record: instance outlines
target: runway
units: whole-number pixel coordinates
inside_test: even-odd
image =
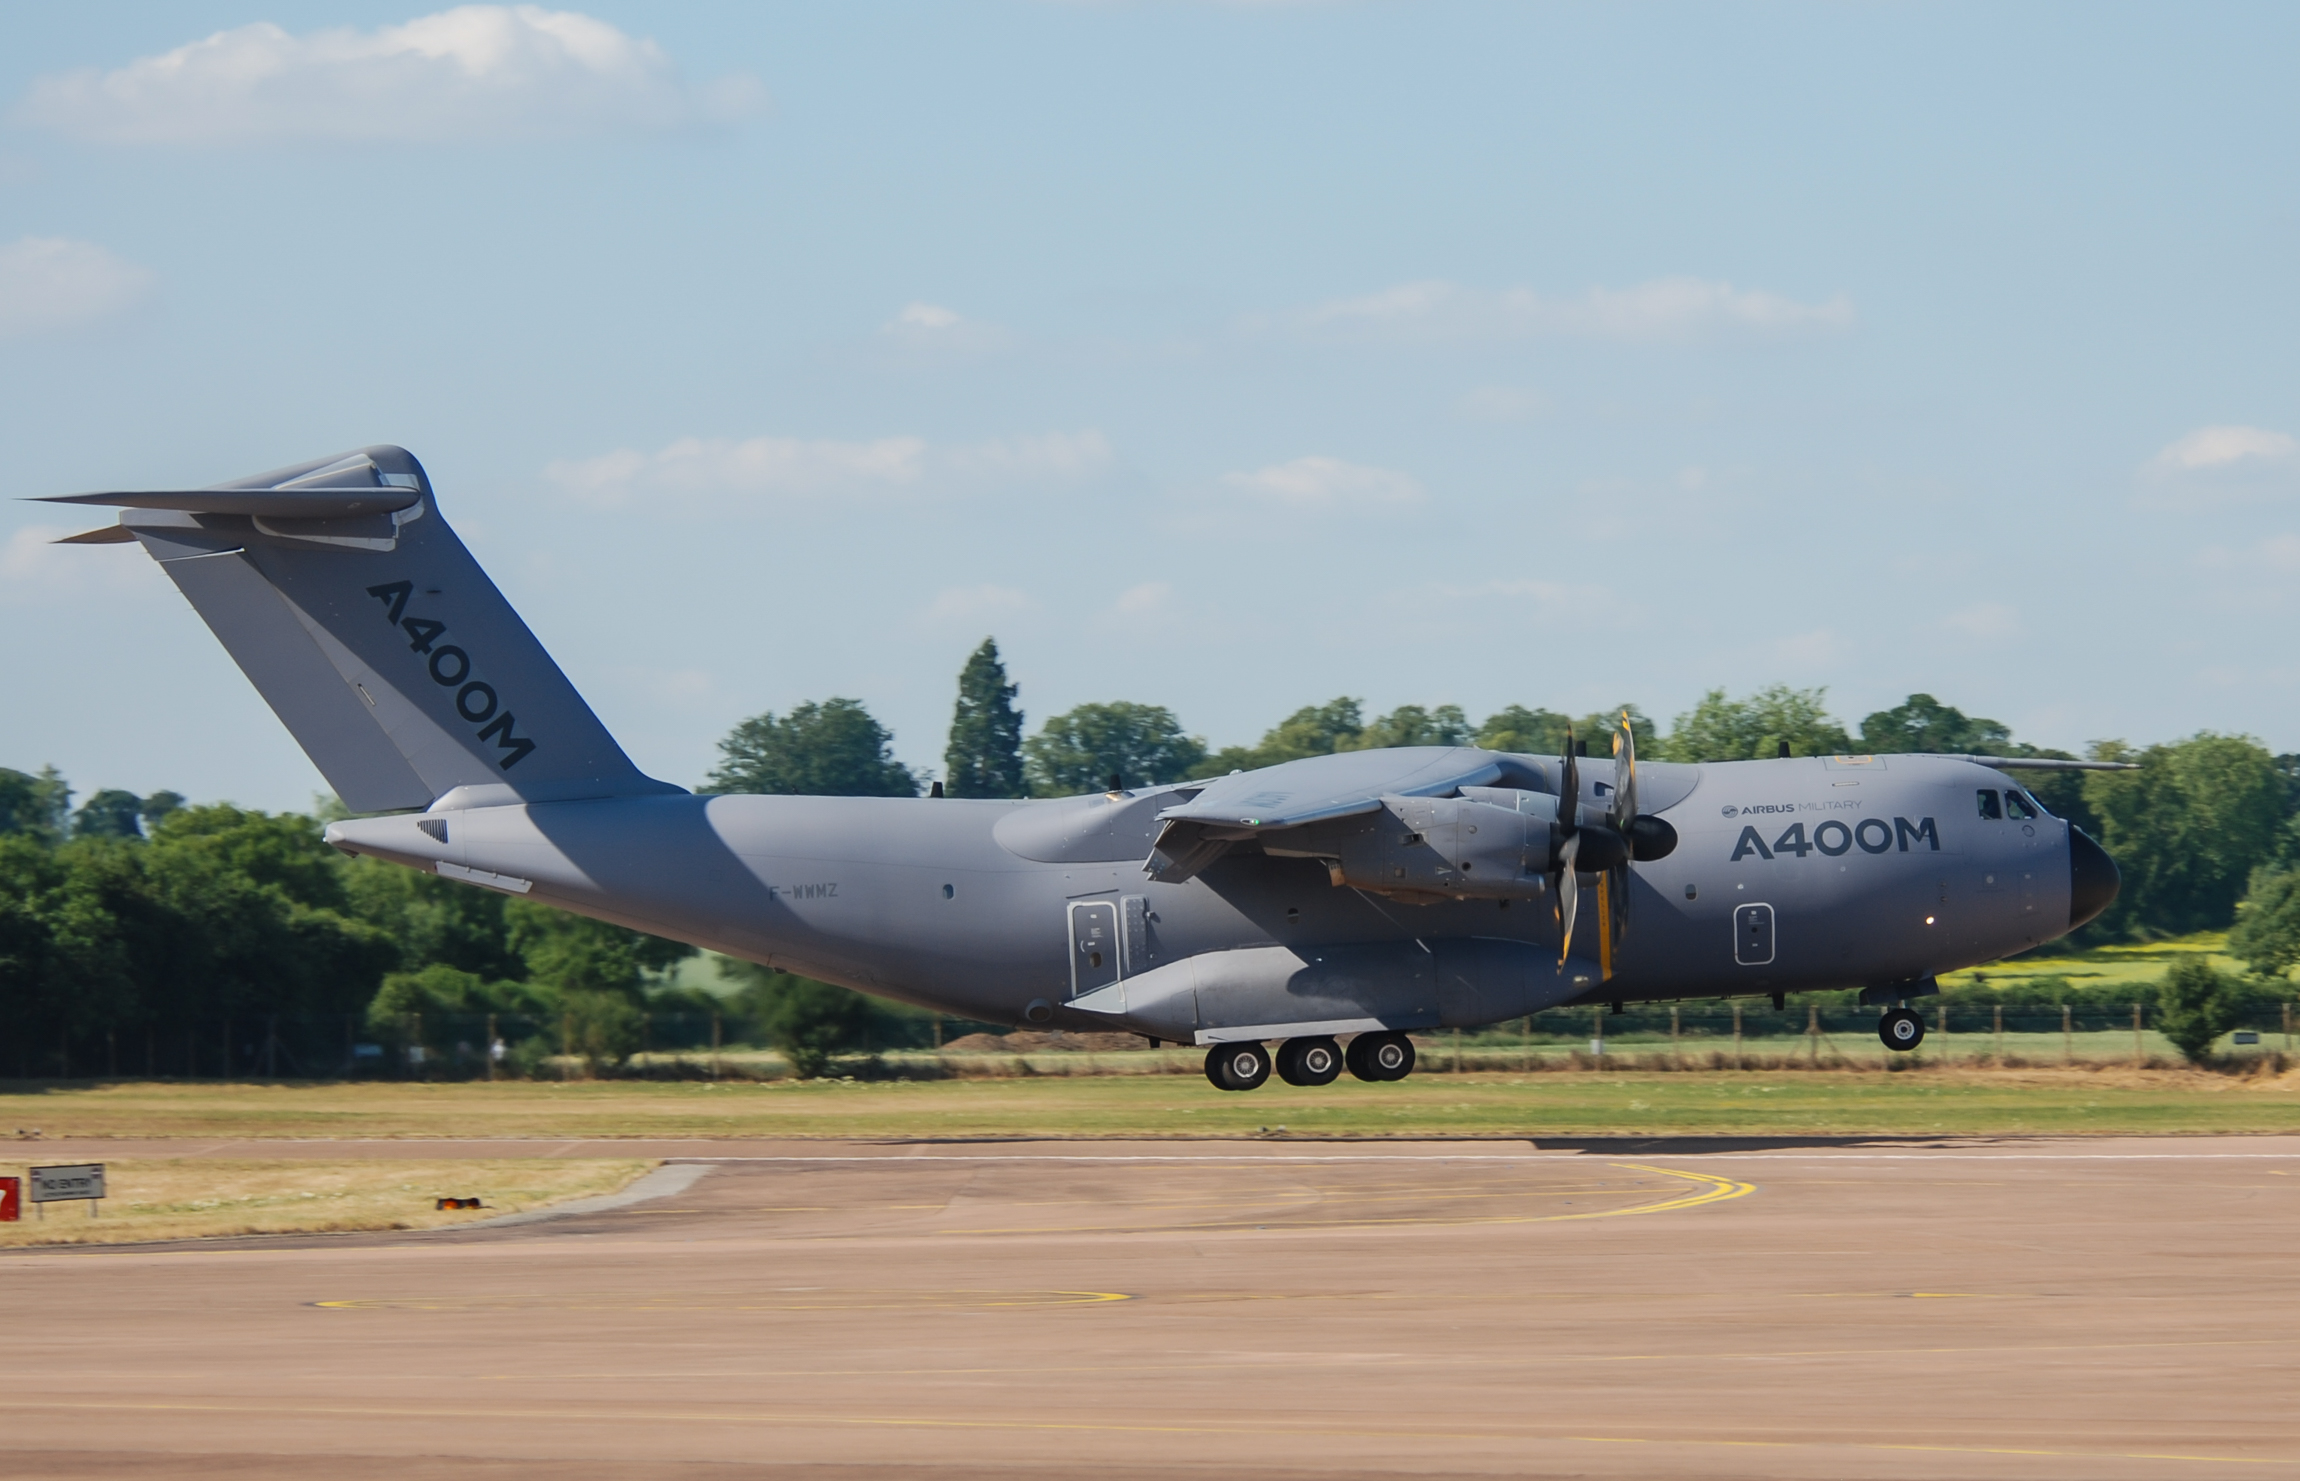
[[[33,1476],[484,1477],[1176,1477],[2200,1477],[2300,1473],[2300,1328],[2292,1241],[2300,1206],[2300,1138],[2174,1138],[1920,1145],[1399,1143],[682,1144],[649,1151],[711,1163],[683,1193],[519,1228],[0,1254],[10,1340],[0,1347],[0,1416],[12,1436],[9,1474]],[[572,1155],[644,1144],[472,1144],[472,1155]],[[439,1143],[298,1143],[333,1155],[442,1154]],[[269,1155],[245,1141],[210,1144],[216,1156]]]

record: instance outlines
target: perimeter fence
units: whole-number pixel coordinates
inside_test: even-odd
[[[108,1078],[465,1080],[499,1078],[780,1079],[792,1074],[787,1060],[767,1046],[742,1041],[742,1024],[729,1014],[645,1012],[618,1043],[597,1044],[574,1019],[514,1014],[417,1014],[381,1027],[358,1016],[265,1015],[133,1025],[121,1030],[0,1037],[0,1076],[29,1080]],[[1420,1073],[1631,1069],[1909,1068],[1939,1064],[2164,1066],[2182,1058],[2155,1028],[2155,1009],[2146,999],[2021,1003],[1939,997],[1916,1000],[1928,1034],[1915,1053],[1888,1052],[1875,1036],[1882,1009],[1852,1005],[1831,994],[1789,999],[1779,1010],[1763,999],[1561,1008],[1474,1031],[1416,1031]],[[833,1054],[838,1073],[863,1078],[1196,1073],[1204,1051],[1184,1046],[1153,1046],[1131,1035],[1016,1031],[978,1021],[923,1015],[873,1018],[869,1032]],[[2219,1043],[2220,1054],[2280,1065],[2294,1051],[2296,1006],[2263,1004]]]

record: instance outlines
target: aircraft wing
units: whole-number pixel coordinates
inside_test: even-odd
[[[1552,791],[1551,767],[1533,759],[1467,747],[1405,747],[1317,756],[1216,779],[1187,802],[1159,813],[1162,829],[1145,869],[1153,880],[1176,884],[1195,876],[1237,842],[1271,832],[1377,810],[1383,796],[1443,796],[1463,787],[1501,785]]]

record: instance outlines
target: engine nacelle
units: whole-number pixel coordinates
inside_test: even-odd
[[[1317,858],[1326,864],[1333,883],[1417,903],[1449,899],[1505,899],[1537,897],[1546,891],[1551,858],[1551,823],[1549,817],[1465,798],[1428,798],[1384,797],[1382,810],[1266,836],[1264,850],[1275,855]],[[1525,794],[1538,802],[1551,802],[1535,794]]]

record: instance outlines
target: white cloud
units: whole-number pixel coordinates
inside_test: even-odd
[[[914,300],[881,327],[882,338],[919,364],[943,364],[952,357],[965,358],[1007,348],[1014,337],[1000,325],[965,315],[941,305]]]
[[[47,330],[61,329],[115,315],[132,308],[149,294],[155,281],[152,273],[94,244],[63,239],[27,236],[0,248],[0,338]]]
[[[952,484],[1072,481],[1092,476],[1111,463],[1111,449],[1102,434],[1092,430],[991,440],[980,444],[937,447],[914,435],[855,442],[759,436],[748,440],[683,438],[650,455],[630,448],[548,464],[545,476],[573,496],[598,507],[616,507],[640,496],[738,509],[769,501],[865,497],[907,493]]]
[[[886,328],[895,331],[947,331],[958,327],[963,321],[962,316],[949,309],[921,302],[913,302],[905,307]]]
[[[111,511],[91,510],[87,522],[69,527],[42,524],[18,527],[0,548],[0,601],[10,605],[32,605],[93,593],[113,600],[124,594],[150,588],[158,570],[139,547],[106,545],[93,547],[58,546],[55,540],[110,522]]]
[[[269,21],[230,29],[108,72],[89,69],[37,79],[17,112],[17,120],[83,139],[112,144],[208,145],[268,141],[443,141],[554,138],[622,131],[663,131],[731,121],[760,107],[764,94],[750,78],[732,77],[699,87],[687,84],[660,47],[586,15],[535,6],[466,5],[369,31],[343,27],[296,36]]]
[[[2198,555],[2197,563],[2207,569],[2238,572],[2265,571],[2280,575],[2300,574],[2300,534],[2280,533],[2261,540],[2247,548],[2209,547]]]
[[[1363,297],[1333,301],[1307,311],[1301,322],[1311,330],[1431,340],[1569,336],[1640,342],[1685,340],[1731,335],[1766,335],[1847,329],[1856,318],[1850,300],[1841,293],[1818,303],[1804,303],[1769,291],[1740,289],[1723,282],[1672,276],[1621,289],[1593,287],[1574,298],[1549,298],[1528,289],[1486,290],[1435,280],[1403,284]]]
[[[2287,434],[2247,426],[2229,425],[2203,427],[2165,447],[2156,457],[2153,466],[2166,471],[2197,471],[2266,464],[2291,464],[2300,460],[2300,443]]]
[[[1133,616],[1153,615],[1167,608],[1173,597],[1173,589],[1168,583],[1153,581],[1136,585],[1121,593],[1113,604],[1115,610],[1122,614]]]
[[[1221,483],[1230,488],[1297,508],[1323,508],[1347,506],[1395,506],[1420,502],[1427,496],[1418,481],[1403,473],[1322,456],[1306,456],[1251,472],[1235,472],[1224,475]]]
[[[1994,640],[2014,637],[2023,630],[2018,609],[2004,603],[1984,600],[1963,607],[1941,618],[1941,625],[1965,636],[1981,640]]]
[[[1830,629],[1822,628],[1782,638],[1772,645],[1772,653],[1776,662],[1792,668],[1819,669],[1834,666],[1850,656],[1852,649],[1847,641]]]
[[[1082,432],[1028,435],[947,449],[941,456],[942,466],[955,474],[978,479],[1023,480],[1074,480],[1092,476],[1107,467],[1114,460],[1111,448],[1101,433],[1090,430]]]
[[[1547,416],[1554,408],[1550,397],[1538,388],[1522,387],[1491,386],[1475,389],[1464,398],[1461,408],[1463,414],[1475,419],[1493,421],[1528,421]]]
[[[2259,502],[2288,495],[2300,489],[2300,442],[2281,432],[2243,425],[2217,425],[2200,428],[2166,446],[2140,470],[2137,502],[2148,507],[2188,510]]]
[[[930,626],[992,621],[1030,611],[1036,604],[1020,589],[993,584],[983,584],[961,588],[947,588],[938,593],[922,615]]]

